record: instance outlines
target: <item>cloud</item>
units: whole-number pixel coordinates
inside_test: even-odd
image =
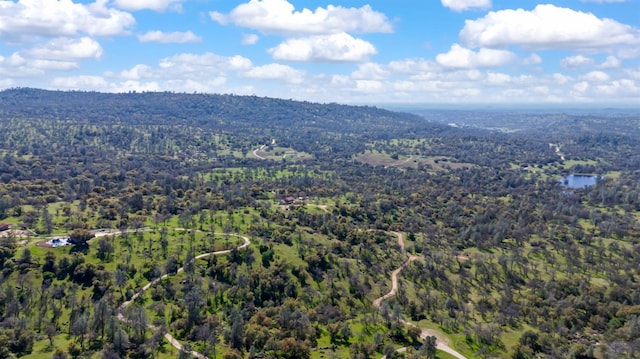
[[[572,89],[579,93],[583,93],[587,91],[589,88],[589,83],[585,81],[581,81],[573,85]]]
[[[387,79],[390,75],[390,71],[383,66],[379,64],[375,63],[366,63],[359,66],[357,70],[352,73],[351,76],[353,79],[379,80]]]
[[[291,84],[299,84],[303,82],[305,78],[304,72],[285,65],[273,63],[267,65],[254,67],[243,75],[249,78],[268,80],[276,80]]]
[[[622,61],[617,58],[614,56],[607,56],[606,60],[598,66],[598,68],[605,69],[615,68],[619,68],[622,67]]]
[[[130,80],[139,80],[143,78],[148,78],[154,76],[154,71],[150,66],[139,64],[128,70],[124,70],[116,74],[109,72],[106,73],[106,76],[113,77],[117,77]]]
[[[119,8],[129,11],[137,11],[146,9],[161,12],[166,10],[181,11],[182,9],[181,3],[185,0],[115,0],[114,3]]]
[[[172,43],[189,43],[198,42],[202,41],[202,38],[196,35],[192,31],[180,32],[171,32],[167,33],[160,31],[151,31],[138,36],[139,41],[144,42]]]
[[[45,60],[35,59],[37,60],[29,60],[27,63],[30,68],[35,69],[46,71],[68,71],[75,70],[79,68],[79,64],[77,62],[69,61]]]
[[[489,13],[485,16],[476,20],[467,20],[464,27],[460,33],[460,39],[463,44],[473,47],[505,47],[511,45],[517,45],[531,49],[610,49],[612,45],[640,45],[640,32],[635,28],[607,18],[601,19],[590,13],[581,12],[548,4],[536,6],[534,10],[528,11],[522,9],[514,10],[503,10]]]
[[[495,85],[505,85],[509,84],[512,80],[511,76],[502,73],[488,72],[486,76],[486,80],[488,84]]]
[[[374,93],[383,91],[384,87],[383,83],[381,81],[373,80],[356,80],[356,85],[355,90],[359,92],[370,93]]]
[[[259,40],[259,36],[255,34],[243,34],[242,40],[242,44],[245,45],[255,45]]]
[[[491,0],[441,0],[442,5],[455,11],[459,12],[467,10],[474,8],[485,9],[491,8],[492,4]]]
[[[107,81],[103,77],[97,76],[73,76],[69,77],[57,77],[52,80],[51,84],[56,88],[63,89],[86,90],[104,90],[108,85]]]
[[[88,37],[83,37],[78,39],[62,38],[53,39],[46,43],[21,52],[21,56],[40,59],[51,60],[60,60],[65,61],[69,60],[90,59],[97,59],[101,57],[103,52],[102,48],[98,42]]]
[[[387,33],[392,32],[392,25],[384,14],[373,10],[369,5],[358,8],[347,8],[340,6],[329,5],[325,8],[319,7],[315,10],[304,9],[296,11],[294,5],[286,0],[252,0],[236,7],[227,15],[217,12],[210,12],[210,18],[222,25],[232,23],[238,26],[253,29],[266,34],[279,34],[287,36],[324,35],[346,32],[365,33]]]
[[[568,68],[568,69],[581,67],[588,66],[592,65],[594,62],[594,60],[588,57],[581,55],[577,55],[575,56],[570,56],[565,58],[561,60],[561,64],[564,68]]]
[[[361,39],[357,39],[346,33],[341,33],[337,34],[313,36],[305,38],[289,39],[273,48],[269,49],[269,53],[277,60],[297,61],[313,61],[320,62],[324,61],[333,62],[357,62],[366,60],[368,57],[377,53],[375,47],[370,43]]]
[[[46,76],[47,71],[67,71],[76,70],[80,68],[78,61],[88,59],[96,59],[101,57],[103,51],[99,43],[88,37],[77,38],[79,39],[65,38],[57,38],[45,43],[39,44],[31,48],[15,52],[9,57],[0,57],[0,74],[9,77],[41,77]]]
[[[524,59],[523,58],[522,64],[525,65],[537,65],[542,63],[542,58],[538,55],[534,53],[535,54],[531,54],[528,58]]]
[[[212,76],[217,76],[224,74],[228,71],[244,71],[248,70],[253,66],[250,59],[240,56],[227,57],[208,52],[203,54],[184,53],[161,59],[159,65],[159,69],[164,76],[199,79],[203,77]]]
[[[389,69],[397,73],[410,74],[414,74],[424,72],[435,71],[439,70],[440,66],[436,63],[431,61],[420,58],[413,58],[409,59],[397,60],[389,62]]]
[[[552,76],[552,80],[554,84],[563,85],[570,81],[571,79],[570,77],[559,73],[554,73]]]
[[[581,2],[585,2],[602,3],[617,3],[629,1],[630,0],[580,0]]]
[[[516,57],[512,52],[504,50],[488,49],[481,48],[476,52],[461,46],[457,44],[453,44],[449,52],[437,55],[436,58],[437,63],[445,67],[460,68],[470,68],[493,67],[504,65],[514,61]]]
[[[610,76],[604,72],[600,71],[593,71],[581,76],[581,79],[591,82],[605,82],[610,80]]]
[[[18,2],[8,1],[0,1],[0,39],[13,43],[29,42],[41,38],[69,37],[81,35],[100,36],[127,35],[130,28],[135,24],[135,20],[131,14],[114,9],[106,8],[104,0],[87,5],[75,3],[70,0],[19,0]]]

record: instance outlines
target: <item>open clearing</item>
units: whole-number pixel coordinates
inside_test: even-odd
[[[375,151],[366,151],[366,152],[355,157],[360,162],[374,166],[380,166],[404,169],[410,168],[415,169],[423,169],[429,171],[446,171],[455,169],[468,168],[473,167],[473,164],[455,162],[454,158],[443,156],[398,156],[395,158],[391,155]]]

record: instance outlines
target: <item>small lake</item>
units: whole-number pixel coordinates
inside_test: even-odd
[[[562,179],[560,181],[562,185],[568,188],[578,189],[579,188],[584,188],[595,185],[597,183],[599,176],[583,175],[572,175],[574,174],[566,176]]]

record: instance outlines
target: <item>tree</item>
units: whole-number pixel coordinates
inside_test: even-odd
[[[16,249],[16,240],[14,236],[2,236],[0,239],[0,269],[4,268],[4,264],[6,260],[11,258],[15,255]]]
[[[69,235],[69,242],[75,245],[80,246],[86,246],[88,241],[93,238],[94,238],[95,235],[89,231],[85,229],[74,229]]]
[[[179,269],[179,264],[177,258],[176,259],[174,255],[167,257],[164,268],[166,274],[176,274],[178,269]]]
[[[418,343],[420,338],[421,333],[422,333],[421,329],[415,326],[409,326],[407,330],[407,333],[411,341],[415,342],[413,343]]]
[[[187,343],[188,344],[184,344],[180,350],[177,357],[179,359],[189,359],[193,358],[192,353],[191,355],[192,350],[191,346]]]
[[[123,295],[123,288],[127,281],[127,275],[125,271],[119,268],[117,268],[114,273],[114,278],[117,286],[119,287],[121,295]]]
[[[105,262],[109,262],[110,261],[115,250],[114,246],[111,242],[110,238],[106,237],[101,237],[98,241],[97,257],[101,260]]]
[[[100,337],[104,337],[107,321],[111,314],[111,311],[107,302],[104,298],[95,303],[94,308],[93,323],[93,327],[100,331]]]
[[[421,346],[420,350],[428,359],[432,359],[436,358],[437,348],[437,338],[434,336],[427,336],[424,341],[422,346]]]
[[[101,359],[121,359],[121,356],[115,351],[109,348],[105,348],[102,352],[101,355]]]
[[[237,309],[233,309],[229,317],[230,327],[225,334],[225,339],[232,348],[240,350],[242,349],[243,340],[244,336],[244,321],[241,314]]]
[[[117,351],[120,355],[124,355],[129,345],[129,338],[125,330],[117,326],[113,334],[112,344],[115,351]]]
[[[57,330],[55,326],[51,323],[45,326],[44,332],[47,337],[49,341],[49,345],[52,349],[54,345],[53,340],[53,339],[57,333]]]
[[[305,359],[310,359],[310,350],[308,346],[305,342],[294,339],[294,338],[289,337],[284,339],[280,343],[280,347],[281,357],[285,359],[298,359],[296,358]]]
[[[327,325],[327,329],[329,333],[330,337],[330,343],[337,346],[338,342],[339,334],[341,326],[341,323],[331,323]]]
[[[71,358],[75,359],[79,357],[82,353],[83,351],[81,347],[77,347],[79,346],[74,342],[70,342],[68,346],[68,351]]]
[[[60,349],[56,349],[52,357],[52,359],[66,359],[68,358],[67,353],[66,353]]]
[[[85,336],[88,332],[89,327],[89,323],[87,317],[83,314],[74,320],[71,327],[71,334],[77,337],[80,341],[81,349],[84,350],[84,340]]]
[[[54,226],[52,217],[48,210],[48,207],[44,206],[42,210],[41,218],[43,226],[44,230],[43,228],[44,233],[48,234],[52,233]]]
[[[353,334],[352,330],[350,326],[346,321],[341,327],[339,331],[342,339],[345,343],[348,343],[350,341],[351,337]]]
[[[136,304],[131,306],[127,307],[126,316],[130,323],[132,328],[133,332],[132,338],[135,343],[143,343],[145,338],[145,333],[147,328],[148,320],[147,315],[145,309],[141,306]]]

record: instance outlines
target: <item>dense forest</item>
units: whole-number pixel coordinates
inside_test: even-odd
[[[323,104],[247,96],[202,94],[57,92],[23,88],[0,91],[0,347],[0,358],[437,358],[640,358],[640,113],[608,111],[414,110],[412,114],[371,107]],[[571,187],[566,181],[573,174],[594,180],[592,185]]]

